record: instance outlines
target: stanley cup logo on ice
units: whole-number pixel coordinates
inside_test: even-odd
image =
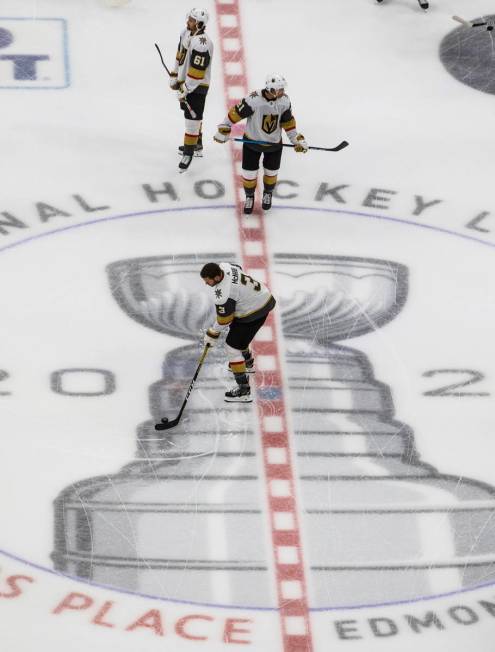
[[[407,299],[407,269],[391,261],[329,256],[277,254],[273,261],[273,285],[286,343],[284,360],[299,489],[300,518],[308,576],[309,603],[312,608],[405,600],[492,582],[495,578],[495,489],[473,480],[445,475],[419,459],[411,429],[396,419],[390,388],[375,379],[370,362],[362,352],[337,342],[376,331],[396,316]],[[56,568],[64,573],[132,591],[194,602],[276,608],[265,502],[255,410],[251,404],[220,405],[228,374],[222,352],[214,349],[190,397],[187,412],[180,425],[160,438],[152,426],[161,416],[176,412],[197,363],[199,331],[211,321],[213,308],[198,273],[205,261],[235,259],[234,254],[166,256],[120,261],[107,268],[114,298],[129,316],[151,329],[196,342],[174,349],[165,356],[162,378],[149,387],[151,418],[138,427],[137,459],[114,475],[89,478],[64,489],[55,502],[56,537],[54,559]],[[263,382],[264,401],[276,389]]]

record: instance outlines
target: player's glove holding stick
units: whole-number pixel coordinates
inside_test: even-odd
[[[303,135],[299,133],[298,132],[294,138],[291,141],[294,146],[295,152],[300,153],[307,153],[309,149],[309,146]]]
[[[176,72],[171,72],[170,74],[169,81],[169,85],[172,90],[175,91],[179,90],[180,86],[179,82],[178,81],[178,76]]]
[[[223,144],[229,140],[231,132],[231,127],[228,123],[223,123],[218,125],[216,134],[213,137],[216,142]]]
[[[207,343],[211,347],[212,347],[217,343],[220,335],[220,333],[211,328],[209,328],[206,332],[203,339],[203,342],[206,347]]]

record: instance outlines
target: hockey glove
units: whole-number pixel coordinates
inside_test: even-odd
[[[218,129],[217,133],[213,137],[215,141],[222,144],[228,141],[231,133],[231,127],[228,123],[223,123],[218,125]]]
[[[216,344],[220,335],[220,333],[210,328],[210,330],[209,328],[204,336],[204,345],[208,344],[212,347]]]
[[[179,90],[180,86],[177,77],[178,77],[177,73],[174,72],[170,74],[169,83],[170,88],[175,91]]]
[[[302,134],[298,133],[295,138],[294,141],[294,148],[297,153],[307,153],[307,152],[309,148],[308,144]]]

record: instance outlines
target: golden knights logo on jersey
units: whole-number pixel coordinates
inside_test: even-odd
[[[277,114],[273,115],[272,113],[267,115],[263,115],[262,124],[262,129],[265,133],[270,134],[274,132],[277,129],[279,116]]]

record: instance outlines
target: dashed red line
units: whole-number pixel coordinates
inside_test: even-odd
[[[307,596],[305,568],[299,523],[295,479],[287,420],[276,321],[271,313],[253,344],[258,372],[256,376],[257,404],[263,456],[276,582],[284,652],[312,652],[313,646]],[[228,108],[248,94],[239,0],[215,0],[217,23],[220,40],[225,99]],[[244,198],[241,173],[242,149],[230,142],[234,186],[236,190],[236,212],[240,238],[243,269],[249,274],[271,286],[270,264],[263,216],[259,211],[247,216],[242,213]],[[235,124],[232,136],[242,136],[243,126]]]

